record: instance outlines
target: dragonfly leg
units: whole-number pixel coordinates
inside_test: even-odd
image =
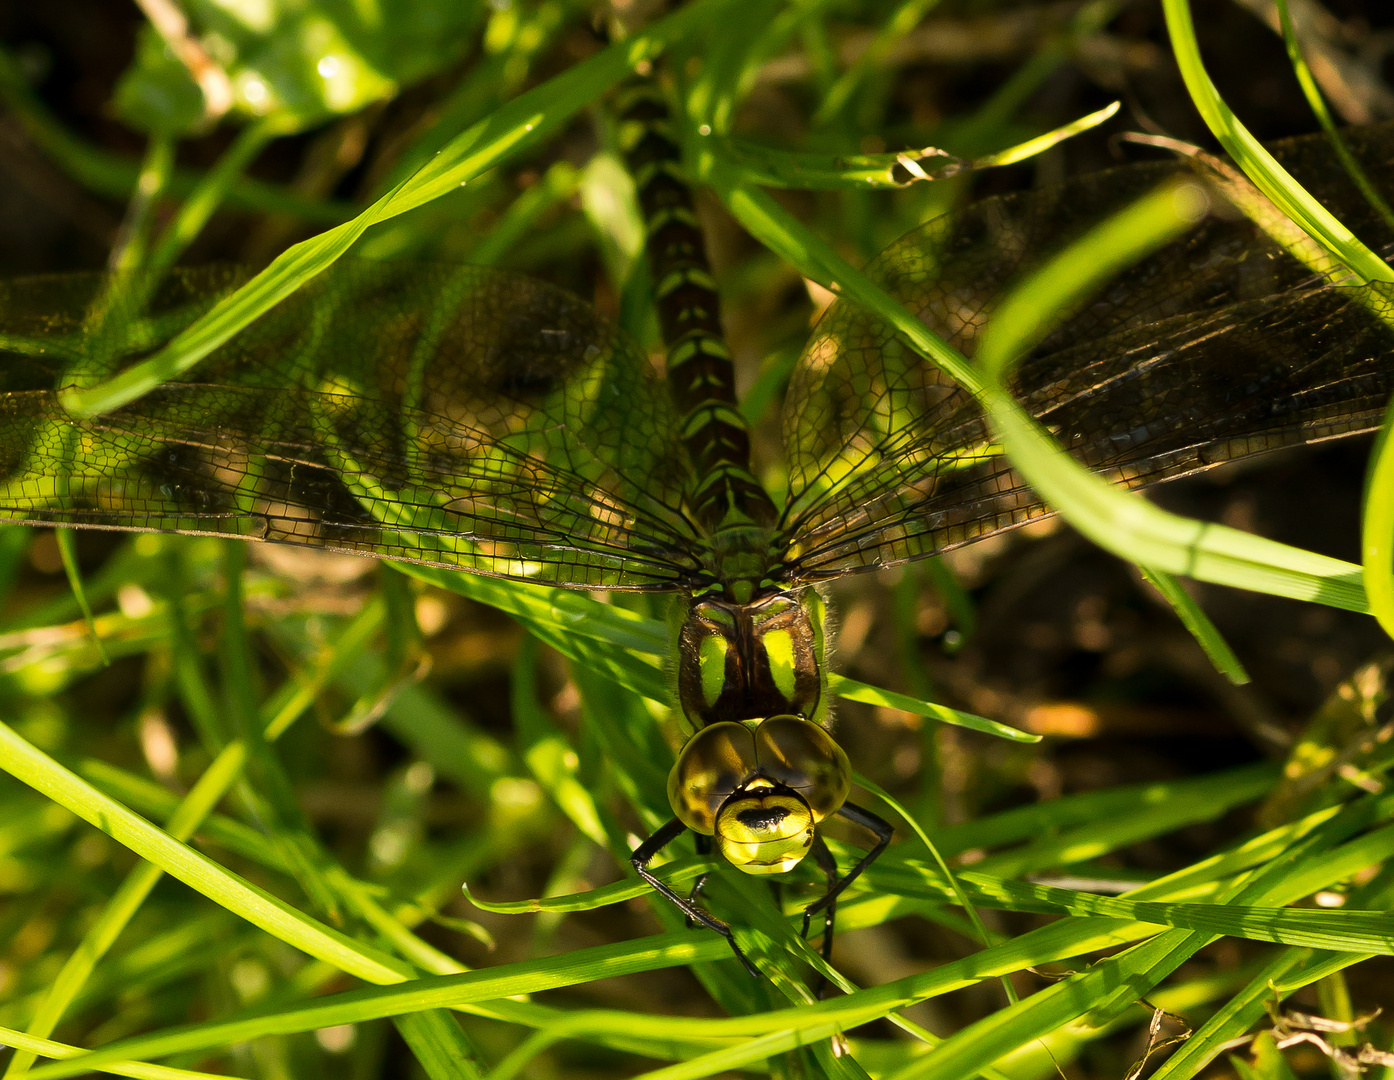
[[[702,834],[694,834],[694,844],[696,852],[699,856],[707,856],[711,855],[712,845],[711,838]],[[700,895],[709,877],[709,873],[703,873],[695,881],[688,895],[689,902],[695,906]],[[690,928],[694,924],[694,920],[688,916],[687,923]]]
[[[760,974],[738,945],[729,926],[708,913],[695,903],[681,896],[649,871],[648,866],[658,853],[686,830],[686,826],[677,818],[671,820],[640,845],[630,856],[630,861],[636,872],[644,881],[678,908],[688,919],[722,935],[728,942],[736,956],[751,975],[759,979]]]
[[[814,915],[822,911],[828,911],[828,932],[824,945],[825,949],[830,948],[832,913],[838,897],[883,852],[893,835],[894,827],[874,813],[850,803],[845,803],[836,813],[866,829],[876,837],[876,843],[847,874],[834,882],[824,896],[806,909],[804,914],[803,937],[807,937],[810,924]]]
[[[825,919],[824,930],[824,938],[820,952],[825,960],[830,960],[833,936],[836,907],[836,897],[834,891],[838,883],[838,868],[831,852],[821,836],[816,836],[809,852],[816,864],[826,875],[828,890],[820,905],[831,895],[832,900],[826,903],[824,910]],[[810,906],[805,912],[801,936],[808,939],[814,906]]]

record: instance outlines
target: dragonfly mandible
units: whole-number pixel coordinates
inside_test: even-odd
[[[666,382],[636,345],[573,295],[518,275],[475,268],[341,261],[217,351],[193,372],[104,417],[76,421],[60,406],[58,388],[94,382],[168,341],[247,276],[233,269],[172,272],[136,309],[121,309],[99,276],[28,279],[0,285],[0,519],[22,523],[205,534],[284,542],[567,587],[674,592],[682,597],[673,643],[677,703],[696,730],[669,776],[674,818],[634,852],[635,869],[693,919],[732,938],[730,928],[648,872],[654,854],[686,829],[706,837],[726,859],[749,873],[782,873],[811,853],[830,885],[808,913],[831,919],[838,894],[887,844],[890,826],[847,801],[851,768],[827,729],[828,697],[819,582],[944,551],[1050,513],[997,452],[976,402],[865,311],[840,301],[820,321],[794,371],[782,410],[789,493],[778,505],[753,475],[705,257],[656,105],[641,96],[628,109],[630,157],[649,219],[657,301],[670,349]],[[1264,451],[1374,429],[1394,387],[1394,337],[1355,290],[1314,275],[1240,215],[1222,213],[1128,272],[1042,343],[1015,372],[1017,398],[1090,468],[1134,489]],[[1021,271],[1183,165],[1126,166],[1038,192],[987,200],[929,223],[890,246],[867,271],[928,325],[970,356],[995,299]],[[1297,139],[1275,148],[1285,165],[1364,236],[1388,242],[1319,139]],[[817,830],[835,813],[871,829],[875,843],[853,870],[839,872]],[[1357,155],[1382,162],[1394,128],[1353,133]]]

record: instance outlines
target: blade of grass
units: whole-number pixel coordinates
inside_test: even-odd
[[[1282,34],[1294,73],[1313,113],[1318,119],[1342,165],[1367,201],[1389,226],[1394,227],[1394,211],[1372,183],[1364,169],[1350,151],[1340,134],[1313,75],[1305,60],[1289,10],[1287,0],[1276,0]]]
[[[955,1034],[929,1059],[915,1063],[893,1075],[895,1080],[948,1080],[967,1075],[1088,1012],[1094,1021],[1103,1022],[1141,997],[1206,944],[1216,940],[1215,934],[1185,930],[1171,930],[1052,986]],[[1308,880],[1295,880],[1288,868],[1306,855],[1320,855],[1366,821],[1371,804],[1367,803],[1334,819],[1287,855],[1260,872],[1240,879],[1229,888],[1226,900],[1237,904],[1253,901],[1287,903],[1307,894]],[[1334,868],[1340,876],[1345,867]]]
[[[1119,820],[1155,812],[1168,813],[1178,805],[1211,807],[1217,816],[1233,806],[1262,798],[1277,781],[1282,767],[1276,763],[1260,763],[1192,779],[1124,786],[1059,797],[1019,807],[941,830],[937,836],[941,849],[952,856],[974,848],[998,847],[1026,840],[1035,845],[1068,844],[1068,836],[1076,830],[1107,831],[1116,827]],[[1017,877],[1033,868],[1013,865],[1013,850],[986,856],[995,863],[992,872]],[[1092,843],[1077,855],[1089,859],[1105,850]],[[1185,816],[1176,820],[1196,820]]]
[[[1120,105],[1116,102],[1053,130],[1003,150],[966,161],[931,147],[918,151],[864,155],[843,155],[791,152],[737,139],[725,141],[720,150],[745,174],[744,182],[767,187],[820,190],[899,188],[921,181],[933,181],[1017,163],[1035,156],[1077,134],[1092,129],[1116,114]]]
[[[843,699],[898,709],[948,724],[1017,743],[1034,744],[1041,741],[1041,736],[1018,729],[1003,723],[866,684],[844,676],[829,674],[829,689]]]
[[[861,56],[840,75],[828,91],[811,120],[814,128],[827,126],[847,107],[853,96],[872,73],[881,70],[894,46],[938,4],[939,0],[904,0],[889,15]]]
[[[161,235],[151,253],[147,269],[158,276],[173,266],[191,243],[199,235],[218,207],[227,199],[246,170],[268,143],[280,133],[273,121],[258,121],[242,129],[228,149],[200,180]]]
[[[1394,282],[1394,271],[1297,183],[1239,121],[1220,96],[1204,68],[1191,19],[1188,0],[1163,0],[1163,9],[1176,60],[1192,99],[1213,134],[1261,191],[1287,215],[1363,281]]]
[[[1394,402],[1391,402],[1371,455],[1362,509],[1362,575],[1371,610],[1387,634],[1394,638],[1394,436]]]
[[[1250,677],[1240,661],[1201,607],[1182,587],[1175,577],[1164,572],[1139,566],[1141,574],[1161,594],[1186,628],[1201,646],[1214,667],[1235,686],[1250,683]]]
[[[106,796],[26,740],[6,724],[0,723],[0,767],[205,896],[293,947],[335,965],[343,971],[370,982],[393,983],[411,977],[409,967],[322,924],[208,859]]]
[[[540,961],[532,961],[450,978],[426,979],[404,986],[363,989],[280,1010],[262,1010],[223,1022],[137,1037],[95,1052],[82,1064],[92,1066],[124,1056],[150,1057],[201,1049],[272,1033],[290,1033],[338,1023],[355,1022],[430,1007],[451,1007],[484,1012],[521,1008],[497,998],[629,971],[730,956],[727,945],[715,936],[680,933],[647,939],[630,947],[607,946]],[[761,1015],[699,1021],[608,1012],[612,1025],[634,1034],[650,1030],[658,1037],[717,1038],[776,1033],[772,1044],[746,1050],[741,1060],[751,1062],[800,1044],[800,1038],[822,1038],[839,1026],[850,1027],[924,999],[1012,971],[1117,946],[1152,932],[1146,925],[1093,918],[1054,924],[951,964],[842,998]],[[72,1075],[84,1067],[46,1066],[33,1080]],[[481,1007],[470,1002],[495,1002]]]
[[[130,872],[53,981],[29,1025],[28,1035],[41,1038],[50,1034],[155,885],[164,874],[159,867],[147,861]],[[265,725],[267,739],[277,739],[312,703],[319,688],[360,649],[381,622],[381,606],[369,605],[336,641],[333,655],[318,669],[313,679],[296,685],[294,692],[280,694],[270,705]],[[247,759],[245,743],[234,742],[225,747],[166,821],[165,831],[176,840],[187,841],[194,835],[240,775]],[[6,1078],[26,1074],[35,1056],[21,1047],[4,1074]]]
[[[141,168],[141,172],[112,251],[108,258],[108,267],[118,275],[131,273],[143,265],[148,251],[148,244],[154,209],[164,193],[169,181],[174,157],[174,142],[170,137],[152,134]]]
[[[60,555],[61,562],[73,596],[81,612],[92,640],[99,654],[103,666],[109,666],[111,661],[101,636],[97,630],[92,610],[85,591],[77,559],[75,531],[67,528],[54,529],[54,535]]]
[[[136,1062],[113,1062],[101,1067],[101,1071],[142,1080],[238,1080],[225,1073],[215,1074]],[[65,1060],[81,1056],[85,1051],[80,1048],[34,1036],[7,1028],[0,1027],[0,1044],[12,1047],[26,1055],[32,1060],[37,1056],[60,1060]]]
[[[933,860],[938,871],[951,888],[955,900],[967,916],[980,943],[985,946],[992,946],[993,939],[966,893],[958,877],[950,868],[938,849],[914,818],[886,791],[857,774],[855,782],[873,794],[893,810],[910,827]],[[1008,1003],[1015,1003],[1018,999],[1010,980],[1004,975],[1000,981]]]
[[[394,1018],[394,1024],[415,1057],[431,1080],[473,1080],[484,1077],[486,1071],[481,1056],[453,1016],[442,1010],[424,1010]]]
[[[300,1002],[289,1007],[250,1010],[236,1016],[123,1040],[72,1061],[43,1066],[30,1073],[33,1080],[79,1075],[110,1061],[192,1052],[275,1034],[288,1034],[439,1008],[460,1008],[476,1002],[484,1003],[486,1012],[500,999],[629,973],[682,965],[729,955],[729,946],[717,936],[680,932],[643,939],[639,942],[577,950],[567,954],[451,976],[425,977],[391,988],[398,992],[382,995],[383,987],[364,988]],[[639,1016],[627,1013],[631,1031],[651,1030],[656,1034],[671,1033],[672,1018]]]
[[[224,592],[222,634],[218,652],[225,710],[246,752],[246,768],[238,780],[239,798],[267,843],[277,849],[314,909],[337,924],[342,920],[332,888],[325,881],[326,858],[312,834],[295,795],[294,786],[269,743],[257,703],[256,667],[253,657],[253,644],[245,619],[243,584],[247,545],[228,540],[223,545]]]
[[[1311,949],[1288,949],[1269,960],[1239,992],[1223,1005],[1153,1074],[1156,1080],[1187,1080],[1202,1070],[1236,1038],[1242,1036],[1263,1016],[1268,1004],[1336,971],[1360,963],[1369,957],[1356,953],[1331,954]],[[1389,906],[1392,878],[1385,872],[1352,892],[1350,899],[1363,904]]]

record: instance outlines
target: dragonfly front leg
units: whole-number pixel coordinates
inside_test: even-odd
[[[870,811],[850,803],[845,803],[836,813],[868,830],[877,838],[876,843],[847,874],[838,879],[836,865],[821,838],[817,839],[811,852],[818,861],[818,865],[829,875],[829,890],[823,897],[805,909],[802,935],[807,940],[812,919],[817,913],[826,911],[825,935],[822,953],[826,960],[830,954],[833,922],[837,898],[885,849],[894,833],[893,827],[886,821]]]
[[[679,819],[673,818],[631,853],[630,861],[636,872],[643,880],[685,914],[688,919],[720,934],[727,940],[736,956],[751,975],[759,979],[760,973],[739,947],[729,926],[708,913],[692,900],[682,897],[648,870],[648,866],[658,853],[687,829]]]

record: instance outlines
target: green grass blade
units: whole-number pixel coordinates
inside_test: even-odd
[[[43,1039],[52,1032],[90,977],[97,964],[112,946],[163,875],[162,871],[152,863],[142,863],[129,873],[51,984],[38,1010],[30,1020],[27,1035]],[[166,830],[176,840],[187,841],[226,793],[246,758],[235,743],[207,769],[167,823]],[[25,1074],[34,1061],[34,1053],[19,1047],[5,1073],[6,1078]]]
[[[150,138],[137,185],[128,204],[121,230],[108,261],[109,268],[118,276],[132,273],[140,269],[145,261],[154,211],[167,186],[174,159],[174,141],[166,135],[154,134]]]
[[[829,689],[843,699],[898,709],[938,721],[1018,743],[1033,744],[1041,741],[1041,736],[1026,732],[1003,723],[913,697],[869,685],[847,677],[833,674],[829,676]]]
[[[606,844],[606,835],[594,797],[578,777],[576,754],[552,722],[536,695],[537,671],[537,646],[530,637],[520,650],[512,675],[512,711],[524,757],[530,770],[548,796],[581,833],[601,847]]]
[[[1236,1038],[1241,1037],[1262,1018],[1270,1003],[1334,972],[1362,962],[1368,957],[1357,953],[1332,954],[1310,949],[1288,949],[1269,960],[1244,987],[1211,1016],[1153,1075],[1160,1080],[1187,1080],[1202,1070]],[[1373,906],[1388,906],[1390,899],[1390,877],[1382,873],[1377,878],[1354,890],[1349,898],[1353,902]]]
[[[404,965],[317,922],[188,847],[97,790],[16,733],[9,725],[0,724],[0,768],[69,810],[158,867],[239,916],[290,945],[369,982],[400,982],[411,974]]]
[[[1163,7],[1174,53],[1188,91],[1210,130],[1265,196],[1317,241],[1340,262],[1365,281],[1394,281],[1394,270],[1358,240],[1339,220],[1305,191],[1243,125],[1223,101],[1204,68],[1191,19],[1188,0],[1163,0]]]
[[[103,1072],[144,1080],[237,1080],[223,1073],[215,1074],[136,1062],[112,1062],[101,1068]],[[31,1060],[38,1056],[60,1060],[65,1060],[81,1056],[85,1052],[76,1047],[6,1028],[0,1027],[0,1045],[10,1046],[21,1052]]]
[[[431,1080],[474,1080],[486,1075],[481,1057],[451,1013],[440,1010],[427,1010],[395,1018],[395,1025],[415,1057]]]
[[[1334,119],[1306,62],[1286,0],[1276,0],[1282,34],[1290,62],[1307,102],[1320,123],[1341,163],[1366,200],[1389,226],[1394,227],[1394,211],[1375,187],[1365,170],[1351,152],[1336,127]]]
[[[1182,623],[1196,640],[1217,670],[1233,684],[1242,685],[1251,681],[1247,671],[1201,607],[1182,587],[1172,575],[1140,566],[1139,570],[1147,581],[1153,585],[1172,608]]]
[[[57,528],[54,532],[63,568],[73,596],[81,612],[92,640],[97,649],[103,665],[109,665],[111,661],[101,636],[98,632],[92,609],[85,591],[77,558],[75,531],[67,528]]]
[[[356,1023],[435,1008],[458,1008],[603,978],[729,956],[729,946],[717,936],[678,932],[621,944],[574,951],[561,957],[548,957],[454,976],[426,977],[392,987],[374,987],[326,996],[282,1008],[252,1010],[233,1017],[122,1040],[71,1062],[43,1066],[30,1074],[33,1080],[79,1075],[105,1062],[199,1051],[274,1034],[290,1034],[346,1023]],[[661,1034],[672,1018],[630,1015],[632,1030],[646,1028]]]
[[[1394,638],[1394,435],[1394,403],[1390,404],[1373,450],[1366,482],[1362,514],[1362,577],[1371,610],[1387,634]]]
[[[875,189],[904,187],[914,183],[945,179],[971,171],[980,171],[1015,164],[1035,156],[1106,121],[1118,112],[1118,101],[1106,107],[1006,149],[969,160],[961,159],[931,147],[923,150],[864,155],[801,153],[767,147],[737,138],[724,143],[721,150],[745,175],[744,182],[762,186],[803,190]]]
[[[829,89],[811,121],[814,127],[826,126],[845,110],[864,82],[881,68],[886,61],[892,48],[938,4],[939,0],[903,0],[891,13],[857,61],[841,74]]]
[[[892,809],[909,826],[933,860],[936,868],[952,890],[954,899],[967,915],[978,941],[985,946],[991,946],[993,939],[965,891],[958,876],[953,873],[940,851],[914,818],[886,791],[860,775],[855,776],[856,783],[870,792]],[[1001,982],[1007,1001],[1014,1004],[1017,999],[1015,991],[1009,980],[1004,977]]]
[[[1095,1020],[1104,1020],[1142,996],[1200,948],[1216,938],[1214,934],[1171,929],[1152,940],[1097,965],[955,1034],[928,1062],[917,1063],[898,1074],[903,1080],[930,1078],[941,1080],[967,1075],[1033,1039],[1041,1037],[1088,1011]],[[1369,825],[1371,819],[1390,814],[1387,800],[1366,800],[1341,812],[1264,870],[1238,879],[1221,899],[1234,904],[1287,904],[1354,873],[1353,865],[1365,866],[1387,856],[1387,850],[1363,837],[1341,846],[1343,841]]]
[[[148,268],[158,275],[173,267],[187,248],[202,231],[217,209],[224,203],[247,168],[278,132],[273,122],[261,121],[252,124],[242,130],[214,167],[201,179],[162,234],[151,252]]]

